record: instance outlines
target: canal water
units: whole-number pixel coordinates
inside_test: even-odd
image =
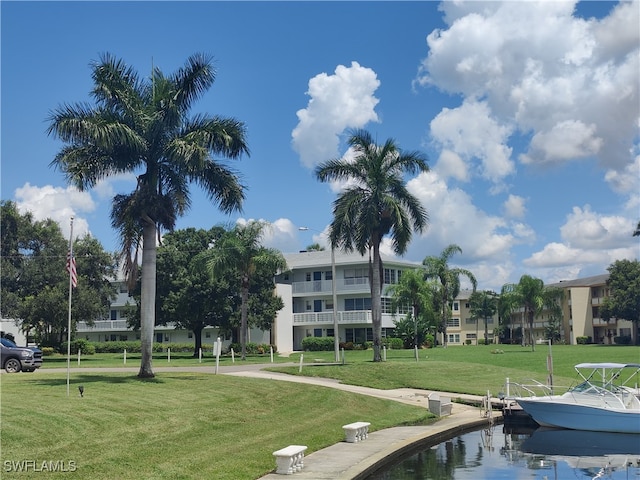
[[[466,433],[435,446],[411,452],[401,458],[394,464],[369,476],[367,480],[437,480],[528,479],[551,480],[595,479],[608,480],[640,480],[640,435],[547,429],[527,430],[509,430],[501,424],[492,428]]]

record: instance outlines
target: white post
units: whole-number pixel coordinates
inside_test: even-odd
[[[216,375],[218,373],[219,365],[219,359],[221,351],[221,341],[220,337],[217,337],[216,344],[215,342],[214,347],[216,362],[216,367],[215,371]]]
[[[73,255],[73,223],[74,217],[70,216],[70,227],[69,246],[67,262],[68,264],[69,281],[68,300],[68,318],[67,341],[67,377],[66,382],[67,396],[70,396],[69,388],[70,390],[70,359],[71,337],[71,326],[72,314],[71,310],[72,300],[73,278],[73,264],[74,260]]]
[[[346,363],[345,362],[345,351],[343,346],[341,353],[342,353],[342,364]]]
[[[77,360],[78,366],[80,366],[81,354],[81,350],[79,347],[78,352],[78,356]]]
[[[510,382],[509,377],[506,377],[506,398],[509,399],[510,397]]]
[[[202,361],[202,348],[199,348],[199,363],[203,362]]]
[[[299,373],[303,372],[302,371],[303,361],[303,354],[300,355],[299,369]]]
[[[270,360],[272,364],[274,362],[273,353],[273,348],[274,347],[270,346]]]
[[[415,359],[417,363],[419,358],[418,355],[418,348],[416,344],[414,347]]]
[[[125,348],[124,350],[124,364],[126,364],[127,358],[127,352]]]
[[[233,348],[231,348],[232,363],[235,363],[235,353]]]
[[[170,363],[171,355],[171,353],[170,348],[167,348],[167,359],[168,363]]]
[[[387,359],[386,352],[387,354],[386,350],[386,346],[383,346],[383,361],[386,361]]]

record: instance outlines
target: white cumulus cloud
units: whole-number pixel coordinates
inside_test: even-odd
[[[376,74],[372,69],[365,67],[354,61],[349,67],[338,65],[333,75],[322,73],[310,79],[307,93],[310,97],[307,107],[297,111],[298,123],[292,133],[292,147],[299,154],[302,165],[312,168],[322,162],[338,156],[340,135],[348,128],[360,128],[369,122],[379,120],[375,108],[379,101],[374,95],[380,84]]]
[[[15,190],[15,201],[18,209],[22,214],[31,212],[35,220],[39,221],[49,218],[55,221],[59,224],[64,236],[69,238],[71,225],[70,218],[74,216],[73,230],[74,238],[81,237],[90,232],[87,220],[79,214],[84,213],[89,213],[95,210],[96,206],[89,192],[81,192],[72,187],[63,188],[47,185],[42,187],[34,186],[26,182],[24,186]]]

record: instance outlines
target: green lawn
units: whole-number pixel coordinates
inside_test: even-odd
[[[66,374],[36,372],[1,376],[1,478],[59,478],[62,473],[31,472],[27,474],[8,471],[13,462],[34,461],[39,465],[44,461],[74,462],[77,471],[64,474],[65,478],[102,479],[254,479],[276,468],[272,452],[290,444],[305,444],[309,453],[343,440],[342,425],[363,419],[371,420],[373,430],[401,424],[425,424],[433,419],[423,408],[348,393],[332,389],[285,382],[209,374],[159,373],[154,380],[141,381],[129,373],[72,373],[72,395],[66,397]],[[77,387],[80,383],[85,387],[84,397],[80,398]]]
[[[341,425],[363,419],[371,421],[373,430],[401,424],[422,424],[432,421],[431,416],[422,408],[321,387],[284,382],[199,373],[158,372],[155,379],[144,381],[127,372],[73,372],[71,397],[66,396],[66,374],[43,370],[33,373],[0,376],[1,478],[56,478],[61,477],[103,479],[256,479],[276,467],[271,452],[289,444],[309,445],[308,453],[343,440]],[[498,392],[507,376],[515,380],[530,378],[545,381],[547,346],[538,346],[535,351],[517,346],[471,346],[421,350],[418,363],[413,357],[413,351],[388,351],[386,363],[371,363],[372,351],[345,351],[345,365],[322,366],[318,363],[333,360],[333,352],[306,352],[302,374],[339,378],[345,382],[382,388],[410,387],[480,394]],[[553,346],[556,384],[574,382],[573,364],[589,361],[640,362],[639,347]],[[43,461],[68,467],[71,461],[77,470],[61,474],[30,470],[27,474],[8,470],[34,461],[40,471]],[[123,364],[122,356],[101,354],[82,358],[81,365],[111,367]],[[215,365],[213,358],[205,358],[202,363],[186,355],[173,357],[170,365]],[[66,367],[66,359],[46,357],[45,366]],[[300,353],[287,357],[275,357],[276,362],[299,362]],[[269,367],[297,375],[299,367],[275,366]],[[166,358],[154,356],[154,367],[167,365]],[[140,359],[130,356],[126,366],[137,367]],[[267,357],[251,357],[245,362],[269,362]],[[85,397],[79,397],[78,384],[85,387]],[[220,365],[231,365],[231,359],[224,358]],[[491,353],[498,348],[505,353]]]
[[[372,363],[372,351],[345,351],[345,364],[332,366],[312,365],[307,366],[307,362],[333,361],[334,352],[304,352],[305,365],[301,375],[335,378],[345,383],[387,389],[405,387],[484,395],[489,389],[494,396],[503,389],[507,377],[516,383],[533,378],[544,383],[547,375],[547,358],[550,349],[545,345],[538,345],[533,353],[530,348],[513,345],[472,346],[426,349],[419,351],[419,361],[415,361],[413,350],[388,350],[386,354],[387,362]],[[636,346],[610,346],[596,345],[574,346],[561,345],[552,347],[554,385],[568,387],[577,381],[574,365],[585,362],[605,362],[640,363],[640,348]],[[298,375],[299,367],[274,367],[268,369]],[[291,361],[299,361],[299,353],[290,357]]]

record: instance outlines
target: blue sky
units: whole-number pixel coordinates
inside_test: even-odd
[[[246,122],[251,156],[232,163],[249,189],[242,214],[227,216],[217,211],[193,185],[193,206],[176,228],[202,228],[259,218],[272,224],[264,244],[292,253],[315,241],[326,244],[324,235],[339,186],[319,183],[312,172],[317,163],[349,154],[344,143],[349,128],[367,128],[380,143],[392,137],[403,150],[420,150],[428,156],[431,172],[407,180],[410,189],[426,207],[431,218],[428,230],[414,238],[404,258],[418,263],[454,242],[464,250],[452,262],[475,273],[481,288],[497,289],[526,273],[550,282],[604,273],[613,260],[639,258],[639,242],[631,234],[640,217],[640,100],[639,96],[640,6],[639,2],[268,2],[1,2],[1,199],[15,201],[23,211],[32,211],[37,218],[55,218],[68,236],[70,215],[75,215],[74,234],[92,233],[109,250],[117,250],[118,240],[108,220],[112,194],[134,189],[134,178],[113,179],[86,193],[68,188],[61,173],[48,166],[63,144],[45,134],[49,112],[62,104],[90,101],[90,63],[109,51],[147,76],[154,64],[167,74],[182,66],[189,55],[200,51],[214,56],[218,79],[192,112],[232,116]]]

